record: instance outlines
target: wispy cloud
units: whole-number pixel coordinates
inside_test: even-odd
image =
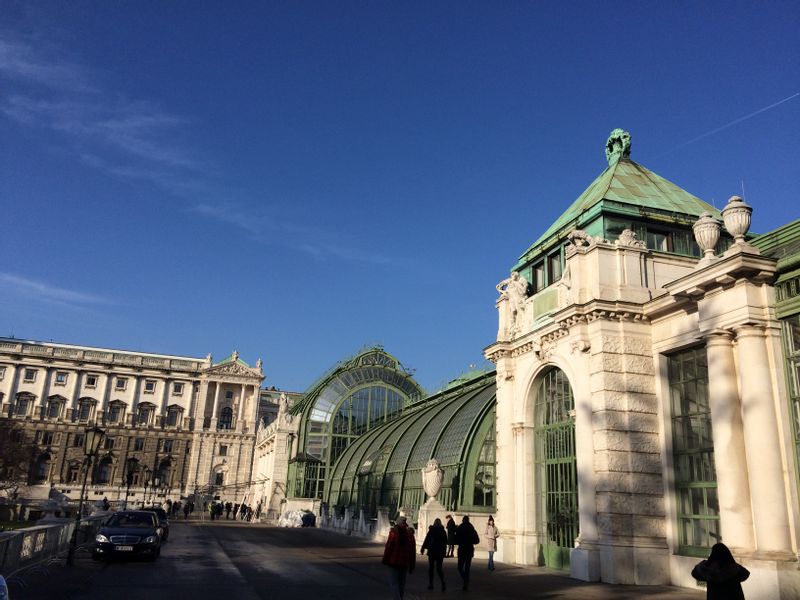
[[[318,260],[337,260],[375,264],[389,264],[395,261],[376,253],[352,247],[327,230],[267,217],[262,203],[254,211],[246,205],[218,199],[230,196],[228,186],[215,185],[209,175],[209,165],[178,141],[192,123],[191,119],[165,111],[151,101],[131,99],[120,93],[106,90],[99,82],[101,78],[89,69],[64,60],[61,55],[19,39],[5,39],[0,33],[0,78],[11,85],[0,86],[0,115],[25,126],[54,132],[51,143],[63,144],[84,164],[113,177],[149,183],[184,201],[191,201],[190,210],[204,218],[244,231],[255,241],[282,245],[304,253]],[[40,283],[42,292],[55,289]],[[20,278],[16,284],[22,288],[25,280]],[[64,302],[70,292],[62,289]],[[28,282],[31,290],[35,282]]]
[[[189,121],[182,117],[168,113],[149,102],[129,99],[121,95],[102,91],[101,86],[93,84],[91,75],[87,70],[54,57],[46,56],[23,42],[0,39],[0,77],[17,84],[15,91],[7,91],[13,86],[5,86],[5,92],[0,92],[0,113],[22,124],[46,128],[64,135],[68,141],[82,148],[97,148],[99,153],[107,155],[109,150],[117,152],[116,161],[106,160],[103,167],[109,172],[134,160],[143,168],[199,169],[201,165],[191,152],[174,141],[176,135]]]
[[[0,289],[5,294],[11,294],[41,301],[84,307],[91,305],[108,304],[110,300],[98,295],[67,289],[13,274],[0,272]]]
[[[0,39],[0,74],[7,78],[20,80],[31,83],[52,88],[84,92],[95,91],[86,78],[85,70],[63,61],[57,63],[45,62],[30,45],[6,39]]]

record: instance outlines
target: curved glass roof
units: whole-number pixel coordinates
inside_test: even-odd
[[[387,506],[391,515],[401,506],[408,511],[416,511],[426,500],[421,481],[421,470],[430,458],[436,458],[444,470],[444,482],[437,498],[444,506],[451,508],[472,503],[472,492],[466,489],[471,475],[464,472],[472,454],[479,454],[483,440],[477,433],[486,429],[488,419],[493,421],[496,396],[495,372],[491,371],[460,382],[439,393],[409,406],[399,417],[369,432],[351,444],[331,468],[326,498],[330,505],[359,505],[374,514],[376,506]]]
[[[423,397],[424,391],[400,362],[379,347],[370,347],[351,358],[338,363],[310,388],[301,401],[295,404],[290,413],[301,418],[298,451],[316,459],[322,466],[312,470],[298,468],[290,472],[294,493],[306,497],[322,497],[330,465],[351,445],[357,442],[360,436],[394,418],[407,406]],[[299,480],[305,482],[298,487]]]

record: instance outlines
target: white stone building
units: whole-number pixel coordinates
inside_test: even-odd
[[[751,208],[734,196],[720,215],[714,208],[630,160],[630,136],[617,129],[607,143],[609,166],[522,257],[514,268],[514,275],[500,284],[498,338],[485,352],[497,366],[497,521],[502,531],[498,556],[505,562],[566,567],[576,579],[630,584],[668,584],[695,587],[690,570],[715,542],[723,541],[752,573],[744,588],[747,599],[800,598],[797,434],[791,423],[797,373],[787,372],[787,353],[798,352],[799,322],[777,319],[775,290],[780,261],[747,240]],[[528,289],[516,287],[519,278],[530,284]]]
[[[106,443],[89,478],[89,499],[119,499],[128,492],[135,503],[145,498],[145,482],[149,488],[148,498],[161,501],[197,493],[233,499],[246,492],[250,480],[262,373],[260,359],[254,369],[242,361],[236,353],[215,364],[209,355],[205,359],[0,338],[0,419],[19,427],[22,443],[31,444],[33,455],[26,475],[31,489],[21,491],[20,497],[53,487],[75,499],[81,488],[82,437],[86,427],[97,424],[107,432]],[[126,466],[128,459],[137,459],[138,465],[128,491]],[[157,477],[160,485],[153,489]]]

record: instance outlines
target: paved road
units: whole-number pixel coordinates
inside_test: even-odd
[[[24,578],[25,586],[13,585],[10,600],[173,600],[221,598],[225,600],[276,600],[301,598],[335,600],[389,599],[385,569],[380,563],[383,546],[316,529],[286,529],[221,521],[214,523],[173,523],[169,539],[158,562],[123,562],[99,563],[92,561],[86,553],[80,554],[72,570],[57,562]],[[470,591],[462,592],[454,559],[446,559],[445,574],[449,587],[447,592],[427,591],[427,557],[420,557],[417,570],[409,578],[406,600],[458,598],[509,599],[630,600],[644,598],[656,600],[703,600],[704,593],[665,587],[637,587],[588,584],[570,579],[559,572],[540,568],[524,568],[499,564],[496,572],[488,573],[482,560],[474,564]]]

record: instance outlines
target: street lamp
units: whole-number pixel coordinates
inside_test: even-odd
[[[144,490],[144,495],[142,501],[142,509],[145,505],[147,500],[147,489],[150,483],[150,479],[152,474],[152,470],[145,466],[143,470]]]
[[[74,565],[74,557],[77,547],[77,539],[82,515],[84,498],[86,490],[88,475],[92,465],[93,461],[97,456],[99,450],[103,443],[106,436],[105,431],[96,426],[86,430],[84,438],[84,451],[85,455],[84,464],[84,475],[75,525],[69,550],[67,560],[68,565]]]
[[[133,479],[134,475],[139,467],[139,460],[134,457],[129,457],[126,462],[126,484],[127,482],[125,501],[124,506],[127,511],[127,503],[129,495],[130,489]]]

